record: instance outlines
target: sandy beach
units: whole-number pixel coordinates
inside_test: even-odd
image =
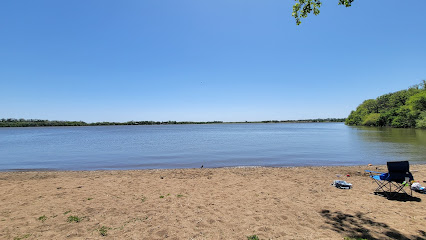
[[[255,235],[260,239],[342,239],[346,237],[362,237],[370,239],[426,239],[426,195],[413,192],[413,198],[408,201],[389,200],[381,196],[373,194],[376,184],[364,173],[365,169],[386,171],[386,166],[353,166],[345,167],[241,168],[150,170],[57,172],[0,172],[0,239],[243,239]],[[426,175],[426,165],[410,165],[414,178],[425,187]],[[330,184],[339,178],[354,184],[351,190],[337,189]]]

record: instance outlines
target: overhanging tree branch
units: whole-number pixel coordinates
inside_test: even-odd
[[[312,11],[314,15],[318,15],[320,12],[319,8],[320,8],[322,4],[321,0],[295,0],[296,2],[293,6],[293,10],[292,15],[295,19],[296,20],[296,24],[299,25],[301,24],[301,18],[306,18]],[[352,3],[355,0],[339,0],[338,5],[343,5],[346,7],[350,7]]]

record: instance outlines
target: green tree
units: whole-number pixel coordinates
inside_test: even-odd
[[[391,125],[392,127],[401,128],[406,128],[415,127],[416,125],[416,118],[417,118],[416,114],[412,114],[414,113],[407,107],[405,106],[400,108],[396,111],[397,115],[392,121]]]
[[[360,125],[362,123],[362,119],[360,115],[355,111],[351,111],[350,115],[346,118],[345,123],[347,125]]]
[[[345,122],[348,125],[384,126],[403,128],[414,127],[421,128],[425,128],[426,124],[426,80],[421,83],[407,89],[382,95],[375,99],[366,100],[358,106],[356,110],[351,112]]]
[[[378,113],[371,113],[367,115],[364,120],[362,124],[362,125],[367,126],[378,126],[379,121],[380,117],[380,114]]]
[[[351,125],[363,125],[366,120],[368,115],[372,113],[378,113],[379,109],[378,108],[377,101],[374,99],[367,99],[369,100],[365,100],[362,104],[357,107],[356,111],[352,111],[351,113],[346,120],[346,124]],[[367,125],[371,125],[370,123],[372,119],[369,119],[369,124]],[[373,117],[377,120],[378,116]]]
[[[293,6],[293,10],[292,15],[295,19],[296,20],[296,24],[300,26],[301,22],[300,18],[305,18],[313,11],[314,15],[318,15],[320,12],[319,8],[320,8],[322,4],[321,0],[295,0],[296,2]],[[339,0],[338,4],[349,8],[354,0]]]
[[[416,121],[416,128],[419,128],[426,129],[426,111],[420,113],[418,119]]]
[[[416,94],[412,96],[408,99],[407,104],[413,111],[426,111],[426,91],[422,91],[422,92]]]

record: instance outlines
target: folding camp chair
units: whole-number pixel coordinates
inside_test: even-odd
[[[381,194],[385,195],[388,199],[397,197],[403,194],[412,196],[412,191],[410,187],[410,195],[404,189],[405,186],[410,186],[412,180],[414,180],[412,175],[409,170],[409,161],[400,161],[398,162],[387,162],[388,173],[379,172],[364,170],[369,173],[371,178],[379,185],[374,192],[376,194]]]

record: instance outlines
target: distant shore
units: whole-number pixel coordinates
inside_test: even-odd
[[[261,167],[152,170],[92,171],[4,172],[0,172],[0,239],[206,239],[245,239],[256,236],[260,239],[342,239],[346,237],[377,239],[421,239],[426,237],[426,194],[413,193],[411,201],[391,201],[372,193],[377,186],[364,172],[364,169],[386,171],[386,166],[343,166],[339,167],[291,167],[269,168]],[[412,165],[411,170],[416,180],[425,186],[426,176],[426,165]],[[337,178],[354,184],[351,190],[338,189],[330,185]]]
[[[203,121],[199,122],[195,121],[138,121],[116,122],[103,122],[87,123],[83,121],[57,121],[34,119],[18,119],[10,118],[6,119],[0,119],[0,127],[37,127],[60,126],[98,126],[121,125],[168,125],[172,124],[176,125],[183,124],[227,124],[260,123],[303,123],[326,122],[345,122],[345,118],[337,118],[315,119],[293,120],[276,120],[254,121],[231,122],[215,121]]]

